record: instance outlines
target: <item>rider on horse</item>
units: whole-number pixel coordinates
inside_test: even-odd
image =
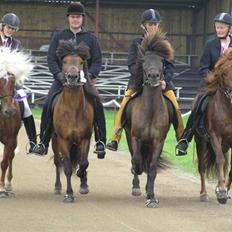
[[[232,25],[232,18],[229,14],[225,13],[219,13],[214,19],[216,38],[208,41],[206,43],[203,54],[200,61],[200,67],[199,71],[202,78],[201,88],[206,84],[204,80],[208,74],[213,70],[216,63],[220,57],[225,51],[228,47],[232,47],[232,38],[229,33]],[[206,98],[197,97],[196,102],[192,111],[189,117],[182,137],[176,147],[177,151],[177,155],[186,155],[187,151],[188,145],[191,141],[195,132],[195,130],[200,122],[199,128],[204,129],[204,120],[202,120],[204,117],[204,110],[206,109],[207,101],[205,105],[202,101]]]
[[[13,13],[8,13],[2,17],[1,27],[0,34],[0,46],[3,46],[8,47],[12,50],[20,50],[22,49],[21,42],[13,37],[14,33],[19,30],[20,22],[20,18],[19,20],[18,16]],[[29,151],[29,153],[31,153],[36,144],[36,131],[34,119],[27,100],[27,95],[24,91],[21,86],[17,85],[16,87],[17,93],[17,100],[22,102],[23,104],[24,109],[23,116],[23,120],[26,131],[29,141],[30,146]]]
[[[128,87],[126,91],[119,110],[116,117],[114,127],[113,134],[111,142],[107,144],[107,148],[114,151],[118,150],[118,144],[120,140],[122,131],[121,126],[121,120],[124,109],[127,103],[131,97],[136,91],[137,87],[135,83],[135,72],[136,62],[138,51],[138,46],[143,41],[144,35],[138,37],[133,40],[129,50],[128,59],[128,67],[131,75],[129,80]],[[178,123],[175,127],[177,140],[179,140],[182,135],[183,131],[183,124],[181,114],[178,103],[175,96],[173,91],[175,88],[172,80],[174,73],[174,64],[164,59],[163,70],[164,79],[162,82],[162,88],[164,92],[164,96],[166,96],[171,102],[174,107],[176,114]],[[145,30],[145,34],[154,33],[158,30],[161,19],[160,15],[158,11],[153,9],[148,9],[143,12],[142,17],[142,22],[141,27]]]
[[[89,72],[88,75],[94,85],[96,83],[96,79],[101,69],[101,50],[97,40],[95,36],[91,33],[85,30],[85,29],[82,25],[84,20],[85,12],[85,7],[79,2],[74,3],[70,3],[67,9],[67,17],[69,25],[69,28],[55,34],[52,39],[50,45],[48,53],[48,66],[50,71],[54,77],[54,81],[49,91],[46,102],[45,102],[41,118],[40,132],[40,136],[41,142],[37,145],[33,151],[33,153],[40,155],[47,154],[50,138],[53,131],[52,124],[52,102],[55,95],[62,90],[64,82],[64,74],[62,71],[62,64],[56,55],[56,51],[59,44],[59,41],[64,40],[72,41],[74,44],[85,43],[90,49],[90,59],[88,59],[88,68]],[[96,144],[95,153],[101,154],[105,153],[106,132],[105,125],[105,118],[104,113],[103,106],[99,99],[95,98],[94,101],[94,108],[95,114],[94,121],[95,136]]]

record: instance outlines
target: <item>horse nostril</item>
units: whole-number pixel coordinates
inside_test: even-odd
[[[159,76],[158,72],[156,75],[157,79]]]

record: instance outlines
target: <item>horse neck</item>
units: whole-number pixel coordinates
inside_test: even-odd
[[[157,86],[159,87],[144,86],[141,98],[141,102],[142,102],[141,106],[141,110],[144,112],[147,111],[145,112],[151,111],[149,112],[157,113],[163,110],[164,109],[163,104],[164,100],[163,95],[161,88],[161,87]]]
[[[62,100],[64,104],[74,106],[72,107],[79,108],[83,108],[83,107],[85,104],[85,98],[84,91],[83,87],[79,86],[79,87],[68,88],[70,87],[64,87],[62,96]]]

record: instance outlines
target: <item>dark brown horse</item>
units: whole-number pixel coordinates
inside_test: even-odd
[[[17,137],[21,124],[21,114],[19,104],[14,98],[15,87],[15,83],[26,78],[33,67],[27,55],[16,51],[12,51],[8,48],[0,47],[0,142],[4,144],[3,157],[1,163],[0,195],[0,198],[9,196],[8,191],[12,189],[11,181],[13,176],[12,173],[12,163],[15,153],[15,149],[17,146]],[[7,173],[7,179],[6,176],[6,171]]]
[[[209,96],[208,106],[206,112],[206,129],[209,136],[209,141],[206,140],[197,133],[195,137],[198,159],[198,167],[201,178],[201,182],[200,201],[207,201],[208,197],[205,184],[205,174],[217,174],[218,180],[218,184],[216,190],[217,201],[222,204],[226,204],[228,197],[228,191],[230,187],[232,179],[232,168],[230,172],[228,183],[225,182],[226,171],[228,164],[228,152],[232,145],[232,49],[230,48],[223,54],[215,66],[213,73],[208,75],[206,81],[206,85],[203,89],[200,94]]]
[[[8,191],[12,190],[11,181],[13,176],[12,173],[12,162],[15,154],[14,152],[17,145],[17,137],[19,130],[21,126],[21,115],[18,102],[14,101],[15,77],[12,75],[8,75],[3,78],[0,78],[0,140],[4,145],[3,158],[1,162],[1,171],[0,188],[0,197],[8,197]],[[7,179],[7,183],[5,180],[7,170],[8,168]]]
[[[89,56],[89,48],[82,44],[75,47],[71,42],[63,41],[60,44],[57,50],[57,54],[61,59],[63,63],[63,68],[65,81],[62,93],[59,97],[54,109],[53,120],[55,135],[53,139],[54,162],[56,166],[56,174],[55,193],[60,193],[61,187],[59,168],[63,166],[67,181],[67,189],[66,194],[64,197],[64,202],[74,202],[73,192],[71,184],[71,179],[73,168],[77,169],[76,174],[81,180],[80,193],[84,194],[88,193],[87,176],[86,170],[89,164],[88,160],[88,156],[93,125],[94,112],[93,107],[93,98],[88,95],[84,90],[85,80],[87,73],[87,59]]]
[[[158,207],[158,201],[155,196],[154,191],[154,184],[157,172],[157,168],[159,163],[161,154],[166,136],[169,129],[169,118],[167,105],[162,93],[161,82],[163,78],[163,59],[169,60],[173,58],[173,49],[162,33],[158,31],[156,34],[150,35],[144,38],[140,47],[137,63],[137,68],[136,79],[143,85],[142,94],[130,101],[126,112],[128,120],[125,127],[128,145],[132,158],[132,172],[134,175],[132,191],[132,195],[141,195],[138,176],[144,172],[147,172],[147,180],[146,189],[147,197],[146,206],[152,208]]]

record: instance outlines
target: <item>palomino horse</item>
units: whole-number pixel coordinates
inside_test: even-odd
[[[84,85],[89,85],[86,81],[85,77],[87,74],[87,59],[89,56],[89,48],[82,43],[75,47],[70,41],[61,41],[57,50],[57,54],[63,63],[64,79],[65,81],[63,89],[54,108],[53,123],[55,134],[52,141],[54,156],[54,162],[56,166],[56,174],[55,193],[59,194],[61,190],[61,185],[59,169],[63,165],[67,181],[67,187],[66,194],[64,197],[64,202],[74,202],[73,192],[71,184],[71,179],[73,168],[77,169],[77,165],[80,168],[76,171],[76,175],[81,178],[81,183],[79,192],[82,194],[88,193],[87,176],[86,170],[89,164],[88,159],[88,154],[90,145],[90,141],[92,133],[94,115],[93,104],[93,98],[86,93]]]
[[[163,59],[170,60],[173,58],[173,50],[169,42],[165,39],[165,36],[160,31],[155,34],[149,35],[144,38],[140,47],[137,62],[136,78],[143,86],[141,95],[131,100],[128,105],[126,112],[127,122],[125,126],[127,140],[132,159],[132,172],[134,175],[133,182],[132,195],[141,195],[138,176],[143,172],[147,172],[147,180],[146,189],[147,197],[146,206],[150,208],[154,208],[158,206],[158,201],[155,196],[154,191],[154,183],[156,176],[160,157],[166,136],[169,129],[169,118],[167,105],[162,93],[161,82],[163,78]]]
[[[1,168],[0,191],[0,198],[7,197],[9,196],[8,191],[12,190],[11,181],[13,176],[12,173],[12,162],[15,154],[14,152],[17,145],[17,137],[19,130],[21,126],[21,114],[18,102],[14,99],[15,87],[16,82],[24,79],[29,73],[33,67],[29,60],[29,57],[22,53],[14,51],[10,51],[10,48],[1,47],[0,50],[0,142],[4,144],[3,158],[1,162]],[[5,180],[7,170],[8,168],[7,179],[7,183]]]
[[[226,171],[228,164],[228,152],[232,145],[232,50],[230,47],[221,57],[217,63],[213,72],[207,76],[206,85],[199,94],[208,96],[209,102],[205,114],[205,126],[209,138],[206,140],[197,133],[196,133],[195,137],[198,159],[198,168],[201,179],[200,201],[207,201],[208,197],[205,184],[205,174],[217,174],[218,178],[218,184],[216,188],[216,194],[218,202],[222,204],[226,204],[228,197],[228,191],[230,187],[232,179],[232,167],[229,176],[228,184],[225,181]]]

